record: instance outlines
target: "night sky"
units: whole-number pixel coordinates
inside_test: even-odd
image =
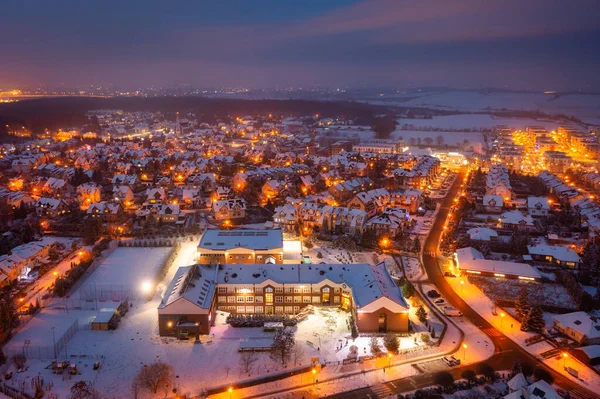
[[[127,87],[190,85],[197,87],[353,87],[376,86],[403,88],[430,86],[469,88],[489,87],[532,90],[565,89],[600,90],[600,0],[373,0],[361,1],[339,0],[271,0],[210,1],[120,0],[86,1],[76,0],[2,0],[0,6],[0,90],[45,84],[53,87],[110,84]]]

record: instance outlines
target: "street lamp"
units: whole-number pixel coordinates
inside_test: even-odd
[[[568,356],[569,355],[565,352],[563,352],[563,368],[566,368],[566,360]]]
[[[463,294],[464,286],[464,280],[460,280],[461,288],[461,295]]]
[[[463,348],[463,360],[467,359],[466,358],[466,350],[468,346],[465,342],[462,346]]]
[[[388,353],[388,368],[391,368],[391,362],[392,354],[390,353]]]
[[[233,389],[231,386],[229,389],[228,387],[229,397],[231,399],[232,395]]]
[[[504,311],[503,313],[502,311],[500,315],[501,317],[501,330],[503,326],[503,322],[505,315]]]
[[[316,370],[314,367],[312,370],[313,380],[313,384],[316,384]]]

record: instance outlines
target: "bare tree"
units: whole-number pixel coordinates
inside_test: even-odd
[[[157,394],[158,388],[162,385],[170,385],[173,378],[173,369],[171,365],[161,361],[158,361],[144,366],[136,377],[136,381],[139,385],[148,389]]]
[[[71,394],[70,399],[100,399],[100,395],[96,389],[94,388],[92,383],[81,380],[75,383],[71,388]]]
[[[258,361],[258,357],[256,353],[252,352],[243,352],[240,356],[240,369],[241,373],[248,374],[250,374],[253,364],[257,362]]]
[[[287,330],[283,330],[278,332],[275,336],[270,355],[273,360],[277,362],[281,362],[281,364],[285,366],[285,365],[289,360],[296,344],[292,332]]]
[[[17,369],[23,369],[27,361],[27,357],[23,354],[15,354],[12,358],[13,361]]]
[[[294,363],[294,367],[301,363],[302,360],[305,354],[305,351],[303,346],[296,344],[295,344],[293,349],[292,351],[292,355]]]

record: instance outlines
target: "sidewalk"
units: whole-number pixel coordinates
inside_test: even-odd
[[[529,346],[525,346],[525,339],[535,336],[535,333],[524,332],[520,330],[521,324],[507,312],[497,307],[497,315],[493,315],[494,307],[494,303],[476,286],[468,282],[467,278],[464,277],[460,278],[448,278],[446,279],[455,291],[469,306],[483,317],[499,331],[542,362],[559,373],[580,385],[594,392],[600,392],[600,376],[576,359],[570,356],[566,358],[561,357],[557,358],[544,359],[540,354],[547,351],[555,348],[545,341]],[[579,374],[579,378],[574,377],[566,371],[567,366],[577,370]]]

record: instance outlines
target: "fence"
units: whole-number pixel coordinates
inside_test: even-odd
[[[22,392],[17,389],[10,386],[5,383],[0,383],[0,392],[13,399],[33,399],[32,396],[26,393]]]
[[[23,346],[6,346],[4,349],[5,354],[9,358],[17,354],[22,354],[30,358],[41,360],[50,360],[63,358],[68,359],[68,343],[80,328],[78,320],[75,320],[61,336],[56,339],[54,345],[43,346],[41,345],[30,345],[25,342]],[[54,332],[51,331],[46,334],[51,334]],[[84,326],[84,328],[89,328],[89,326]]]

